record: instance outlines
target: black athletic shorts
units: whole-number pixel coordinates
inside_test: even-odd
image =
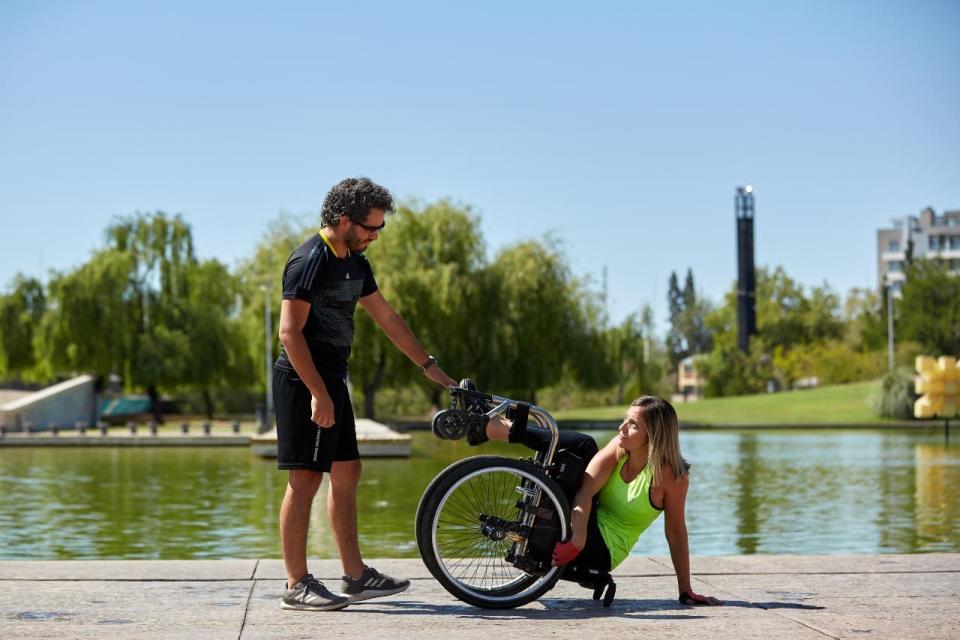
[[[347,461],[359,459],[359,455],[353,410],[346,384],[342,378],[321,375],[334,406],[334,427],[320,428],[311,419],[311,393],[296,374],[279,368],[274,368],[273,381],[274,401],[276,412],[278,450],[278,470],[303,469],[324,472],[330,472],[333,461]]]

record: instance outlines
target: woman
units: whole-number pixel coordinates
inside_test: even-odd
[[[684,511],[689,482],[689,465],[680,455],[677,414],[668,402],[658,397],[642,396],[632,403],[616,436],[600,450],[591,436],[574,432],[561,432],[559,447],[589,461],[572,505],[570,538],[557,544],[553,552],[553,564],[564,566],[580,556],[580,562],[603,571],[611,571],[626,558],[641,534],[661,513],[665,513],[665,532],[678,582],[680,602],[687,605],[721,605],[722,601],[695,593],[691,587],[688,539]],[[487,439],[523,443],[536,451],[545,451],[550,441],[549,431],[538,427],[528,427],[520,434],[505,420],[490,420],[482,433],[468,434],[471,444],[478,444]]]

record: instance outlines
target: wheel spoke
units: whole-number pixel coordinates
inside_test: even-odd
[[[432,561],[427,563],[432,573],[457,597],[482,606],[516,606],[537,597],[553,585],[557,572],[554,568],[543,575],[528,574],[507,561],[507,556],[515,547],[527,517],[525,511],[516,506],[525,494],[518,490],[521,486],[542,492],[541,503],[551,503],[555,510],[567,509],[565,498],[549,486],[539,473],[525,463],[489,458],[472,465],[468,462],[452,473],[444,488],[431,497],[423,517],[428,518],[422,525],[418,518],[418,540],[421,544],[421,552],[430,555]],[[558,525],[565,531],[566,521],[562,519]],[[429,536],[426,541],[419,539],[423,535]]]

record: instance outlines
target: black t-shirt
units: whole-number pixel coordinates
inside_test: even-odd
[[[354,332],[353,317],[358,299],[375,292],[378,288],[368,261],[361,254],[351,252],[348,257],[338,258],[320,235],[315,234],[292,253],[288,259],[283,274],[283,299],[300,299],[310,302],[310,313],[302,330],[317,370],[322,374],[341,376],[346,375]],[[289,371],[295,371],[285,352],[283,348],[274,366]]]

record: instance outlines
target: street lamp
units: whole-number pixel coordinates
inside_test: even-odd
[[[885,277],[887,305],[888,350],[888,368],[891,373],[894,369],[894,321],[893,288],[891,280],[887,274]]]
[[[263,284],[260,288],[264,293],[265,351],[265,374],[266,404],[261,424],[260,432],[264,432],[268,431],[272,423],[272,418],[274,410],[273,405],[272,382],[272,362],[273,358],[272,351],[273,344],[272,335],[272,317],[270,305],[270,297],[269,293],[270,289],[267,284]]]

